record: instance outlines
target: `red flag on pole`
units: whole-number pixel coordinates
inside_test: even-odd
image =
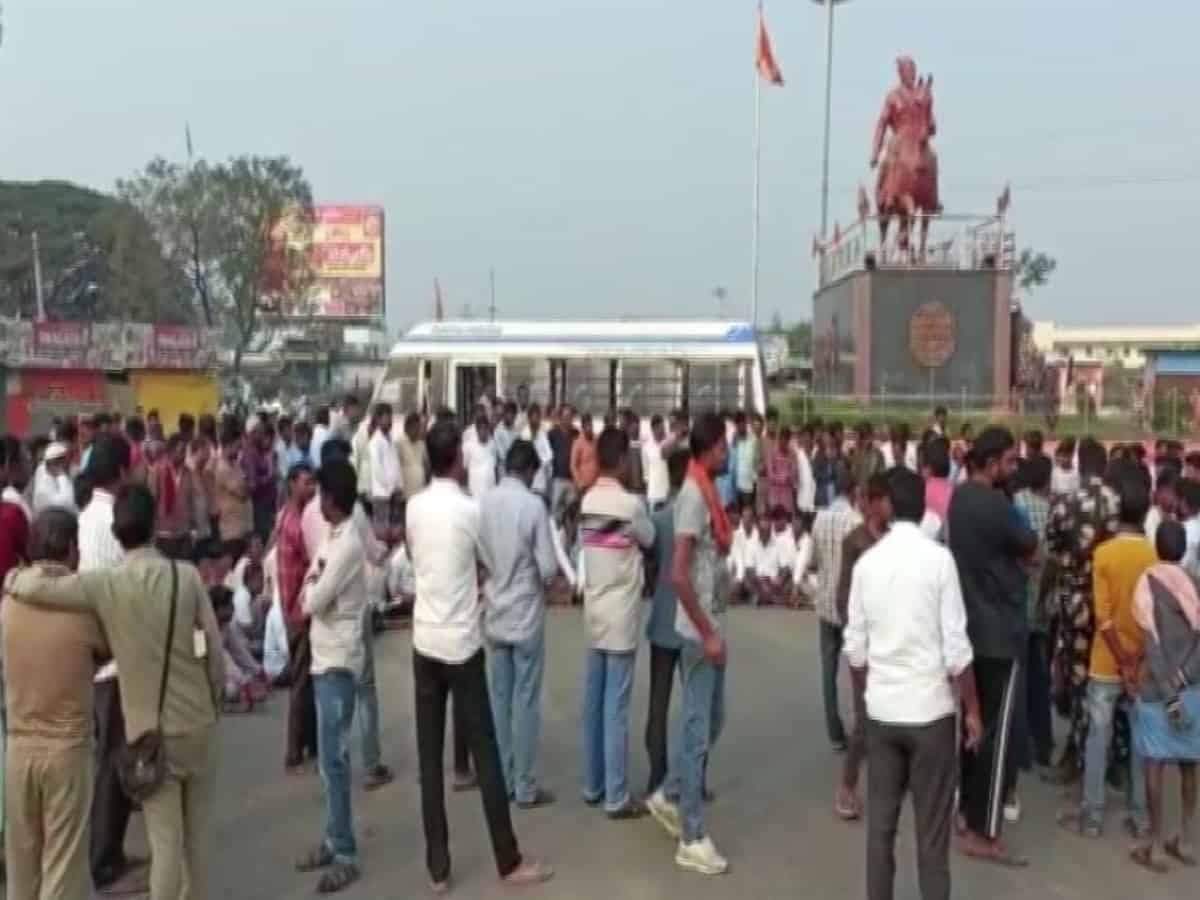
[[[758,13],[758,22],[756,52],[756,66],[762,78],[771,84],[780,86],[784,84],[783,77],[774,57],[761,6],[760,3]]]
[[[443,299],[439,281],[436,277],[434,280],[434,320],[439,322],[444,320],[444,314]]]

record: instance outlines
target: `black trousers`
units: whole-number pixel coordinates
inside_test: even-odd
[[[899,817],[905,795],[911,793],[914,810],[919,886],[923,900],[949,900],[951,886],[949,856],[956,778],[956,717],[949,716],[924,726],[890,725],[871,720],[867,724],[868,796],[867,815],[867,900],[893,900],[895,867],[894,851]]]
[[[1051,699],[1050,644],[1046,633],[1030,633],[1026,675],[1028,724],[1036,764],[1043,766],[1050,766],[1053,749],[1053,737]]]
[[[311,672],[311,650],[308,625],[289,630],[289,699],[286,730],[285,766],[301,765],[306,756],[317,758],[317,722],[315,700]]]
[[[991,839],[999,838],[1003,819],[1004,794],[1016,775],[1016,757],[1012,745],[1013,722],[1016,713],[1020,666],[1017,660],[975,657],[974,670],[983,727],[983,735],[980,745],[974,753],[964,752],[961,757],[960,807],[969,828],[978,835]]]
[[[453,766],[455,774],[469,776],[471,772],[469,748],[466,737],[467,732],[462,717],[462,704],[454,702],[451,708]]]
[[[131,812],[131,803],[121,787],[116,768],[117,755],[125,743],[125,726],[117,678],[95,684],[95,712],[97,728],[97,750],[98,756],[91,816],[90,867],[98,887],[102,887],[116,876],[120,875],[125,863],[124,840]]]
[[[680,650],[673,648],[662,647],[651,642],[649,699],[645,732],[645,743],[650,765],[650,773],[646,794],[650,794],[663,785],[668,773],[668,730],[669,712],[674,676],[679,662]]]
[[[444,745],[448,699],[452,697],[456,713],[456,734],[460,731],[474,761],[484,812],[498,870],[502,878],[520,866],[522,860],[511,820],[507,790],[501,766],[487,684],[484,652],[480,650],[466,662],[459,664],[445,663],[413,651],[416,723],[423,819],[427,854],[427,867],[432,881],[439,883],[448,880],[451,866],[444,792]]]

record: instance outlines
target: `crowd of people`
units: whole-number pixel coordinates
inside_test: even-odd
[[[275,690],[287,693],[282,768],[293,775],[319,769],[326,799],[321,841],[296,862],[327,894],[360,878],[348,736],[358,729],[364,789],[379,790],[395,778],[382,756],[374,636],[393,621],[411,629],[416,735],[429,880],[440,894],[452,879],[442,759],[450,710],[454,790],[479,790],[500,877],[511,886],[545,882],[554,869],[520,850],[511,813],[556,803],[538,764],[547,605],[581,603],[587,648],[581,701],[582,799],[616,822],[651,816],[676,840],[675,863],[708,876],[729,869],[706,824],[707,766],[724,727],[728,604],[815,609],[827,739],[844,758],[832,803],[842,820],[866,819],[868,897],[891,898],[898,816],[906,793],[913,795],[922,897],[949,898],[951,837],[969,857],[1013,867],[1027,864],[1002,838],[1003,822],[1020,819],[1020,772],[1075,791],[1059,824],[1089,838],[1103,833],[1106,783],[1126,787],[1133,862],[1153,870],[1195,863],[1196,761],[1200,759],[1200,456],[1175,443],[1114,445],[1022,434],[995,426],[949,434],[945,409],[937,409],[916,441],[906,424],[893,425],[879,444],[872,423],[783,425],[776,412],[654,416],[541,408],[522,387],[514,400],[481,402],[464,430],[452,412],[397,416],[386,402],[367,408],[354,396],[303,421],[269,414],[181,417],[168,435],[156,412],[59,420],[44,438],[0,438],[0,576],[5,715],[4,832],[10,896],[73,898],[139,881],[145,863],[126,853],[125,834],[137,795],[150,841],[149,891],[155,900],[205,896],[217,718],[252,711]],[[636,655],[649,643],[648,784],[639,792],[628,783],[630,712]],[[1165,765],[1182,772],[1182,824],[1168,838],[1162,816]],[[851,673],[853,721],[847,729],[837,694],[843,658]],[[676,673],[681,690],[677,748],[669,748],[669,714]],[[147,770],[157,773],[148,793],[130,788]],[[867,765],[866,803],[858,796],[862,765]],[[1055,742],[1054,711],[1069,725]]]

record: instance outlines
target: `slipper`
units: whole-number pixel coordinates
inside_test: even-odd
[[[357,866],[351,863],[342,862],[336,864],[321,876],[317,886],[318,894],[328,894],[340,892],[355,882],[360,878],[360,872]]]
[[[1170,839],[1164,843],[1164,850],[1166,854],[1177,860],[1183,865],[1189,867],[1195,867],[1197,864],[1197,857],[1193,854],[1184,848],[1180,835]]]
[[[1156,859],[1152,854],[1152,847],[1149,845],[1143,845],[1130,851],[1129,856],[1130,860],[1139,866],[1157,874],[1166,874],[1169,870],[1167,865],[1160,860]]]

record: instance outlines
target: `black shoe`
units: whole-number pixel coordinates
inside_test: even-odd
[[[519,809],[526,810],[530,810],[554,804],[557,798],[554,792],[544,788],[538,788],[533,799],[529,801],[517,801],[516,805]]]
[[[639,819],[645,816],[648,811],[644,804],[637,799],[629,798],[622,806],[615,810],[606,812],[607,817],[611,820],[620,821]]]

